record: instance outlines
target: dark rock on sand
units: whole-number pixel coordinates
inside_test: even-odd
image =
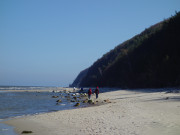
[[[76,103],[74,106],[76,107],[80,105],[80,103]]]
[[[52,98],[58,98],[60,96],[52,96]]]
[[[22,131],[21,135],[22,134],[26,134],[33,133],[32,131]]]
[[[55,101],[59,103],[63,101],[59,99],[60,100]]]
[[[89,105],[90,104],[94,102],[92,100],[88,100]]]
[[[84,100],[83,103],[87,103],[88,101],[89,100]]]

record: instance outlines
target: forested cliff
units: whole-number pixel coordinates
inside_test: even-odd
[[[99,59],[90,67],[80,73],[71,86],[85,87],[86,86],[114,87],[131,88],[148,88],[152,87],[156,88],[163,87],[169,87],[180,86],[180,12],[170,18],[156,24],[145,30],[141,33],[119,45]]]

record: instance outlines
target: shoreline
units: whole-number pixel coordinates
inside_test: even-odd
[[[41,88],[43,89],[28,89],[28,86],[27,89],[12,89],[0,90],[0,92],[50,92],[55,91],[56,93],[56,91],[60,92],[61,91],[65,91],[63,90],[73,92],[73,88],[58,87],[47,87],[47,89]],[[75,89],[78,90],[80,89]]]
[[[60,111],[41,114],[19,118],[12,119],[4,122],[3,123],[7,124],[14,127],[15,131],[20,135],[22,131],[26,130],[28,131],[32,131],[31,135],[43,134],[44,135],[66,135],[70,134],[75,135],[97,134],[98,135],[111,134],[130,135],[128,134],[149,135],[155,134],[162,135],[176,135],[180,134],[180,119],[179,121],[180,113],[180,104],[179,106],[180,98],[180,94],[169,93],[161,92],[157,92],[147,93],[132,91],[121,90],[117,91],[102,93],[98,96],[104,99],[110,99],[111,103],[98,106],[94,106],[85,108],[81,108],[69,110],[64,110]]]

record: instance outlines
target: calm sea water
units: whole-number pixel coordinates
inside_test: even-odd
[[[19,116],[30,115],[49,112],[75,108],[74,105],[75,103],[64,97],[68,95],[65,93],[57,93],[49,92],[57,89],[55,88],[57,87],[0,87],[0,117],[1,121],[6,119]],[[0,124],[0,134],[6,135],[5,134],[4,132],[7,132],[7,134],[12,134],[9,132],[12,132],[11,128],[8,127],[4,125]],[[14,90],[37,90],[40,92],[13,92],[13,89]],[[63,102],[58,104],[55,102],[59,99],[63,100],[61,101]],[[59,98],[52,98],[52,96],[59,96]],[[41,91],[42,90],[50,90],[46,92]],[[81,105],[80,107],[87,106],[82,104]],[[6,90],[12,90],[12,91],[8,91]]]

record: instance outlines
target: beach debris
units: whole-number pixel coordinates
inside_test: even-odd
[[[169,98],[170,97],[166,97],[165,100],[168,100]]]
[[[83,103],[87,103],[89,101],[87,99],[83,101]]]
[[[73,96],[77,96],[79,94],[76,93],[74,94],[71,95]]]
[[[76,107],[80,105],[80,103],[76,103],[74,106]]]
[[[34,133],[31,131],[25,131],[27,130],[23,131],[22,130],[21,134],[25,134]]]
[[[59,99],[60,100],[55,101],[58,103],[61,103],[63,101]]]
[[[104,101],[104,102],[109,103],[110,103],[112,102],[108,99],[107,99],[105,100]]]
[[[88,100],[88,103],[91,104],[94,102],[92,100]]]
[[[52,98],[58,98],[60,96],[52,96]]]
[[[85,93],[80,93],[80,96],[83,97],[87,97],[87,94]]]

